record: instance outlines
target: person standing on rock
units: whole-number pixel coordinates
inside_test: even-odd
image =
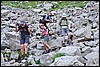
[[[68,40],[71,40],[71,39],[69,39],[69,38],[71,38],[69,33],[72,33],[70,32],[70,25],[71,23],[68,21],[68,19],[66,18],[66,14],[64,12],[61,19],[60,19],[59,26],[60,26],[60,30],[61,30],[61,36],[63,36],[64,39],[63,39],[62,44],[63,44],[63,46],[66,46],[64,45],[64,41],[65,41],[65,36],[68,35]],[[68,41],[68,42],[70,42]]]
[[[40,25],[39,25],[42,31],[42,36],[44,45],[46,49],[47,50],[43,53],[49,53],[51,49],[50,48],[49,44],[48,43],[49,39],[49,35],[45,26],[43,25],[45,24],[40,23]]]
[[[20,41],[21,51],[22,57],[23,59],[26,55],[27,58],[28,54],[28,47],[29,41],[29,37],[31,33],[31,28],[29,28],[29,27],[27,24],[26,25],[24,20],[21,20],[20,22],[20,26],[19,24],[18,29],[16,27],[16,32],[20,31]]]

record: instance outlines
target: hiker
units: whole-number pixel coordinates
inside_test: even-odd
[[[52,15],[52,13],[48,14],[42,16],[43,18],[39,20],[39,23],[45,24],[43,25],[47,28],[45,29],[48,29],[49,32],[49,29],[47,25],[48,22],[51,22],[50,18]]]
[[[49,43],[48,45],[49,37],[46,27],[45,28],[44,24],[40,23],[40,25],[39,25],[42,31],[43,44],[44,44],[46,51],[43,53],[49,53],[51,49],[50,48]]]
[[[18,29],[16,27],[16,32],[20,31],[20,43],[21,49],[22,59],[24,59],[25,55],[27,58],[28,54],[28,47],[29,41],[29,37],[31,33],[31,28],[29,28],[29,26],[24,22],[26,21],[22,20],[20,22],[20,26],[19,24]]]
[[[63,39],[62,43],[65,47],[64,43],[65,39],[65,35],[68,35],[68,38],[70,38],[69,34],[67,33],[72,32],[68,30],[70,30],[70,23],[66,17],[66,15],[67,14],[63,13],[62,18],[61,18],[59,23],[61,32],[61,37],[62,35],[64,39]],[[71,39],[67,39],[69,40]]]
[[[67,42],[69,45],[74,44],[72,42],[74,34],[73,34],[72,30],[69,30],[68,37],[68,41]]]

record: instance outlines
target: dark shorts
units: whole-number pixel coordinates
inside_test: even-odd
[[[47,35],[43,37],[43,43],[50,41],[49,40],[49,36]]]
[[[29,35],[22,35],[24,36],[20,35],[20,44],[23,44],[28,43],[29,45]]]

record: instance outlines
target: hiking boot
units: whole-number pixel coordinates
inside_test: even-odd
[[[66,47],[65,43],[63,43],[62,46],[65,47]]]
[[[54,51],[58,48],[54,48],[52,49],[50,50],[53,51]]]
[[[44,54],[48,53],[47,52],[46,49],[43,53]]]
[[[52,50],[50,49],[46,50],[47,52],[48,53]]]
[[[46,50],[42,53],[44,54],[48,53],[52,50],[50,49]]]

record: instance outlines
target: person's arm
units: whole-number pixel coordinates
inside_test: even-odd
[[[20,31],[19,30],[19,28],[17,29],[16,27],[16,32]]]
[[[31,35],[32,32],[31,31],[30,25],[26,26],[28,27],[28,31]]]
[[[17,30],[17,26],[16,28],[16,32],[18,32],[20,29],[20,25]]]
[[[31,35],[31,28],[29,26],[28,31]]]

